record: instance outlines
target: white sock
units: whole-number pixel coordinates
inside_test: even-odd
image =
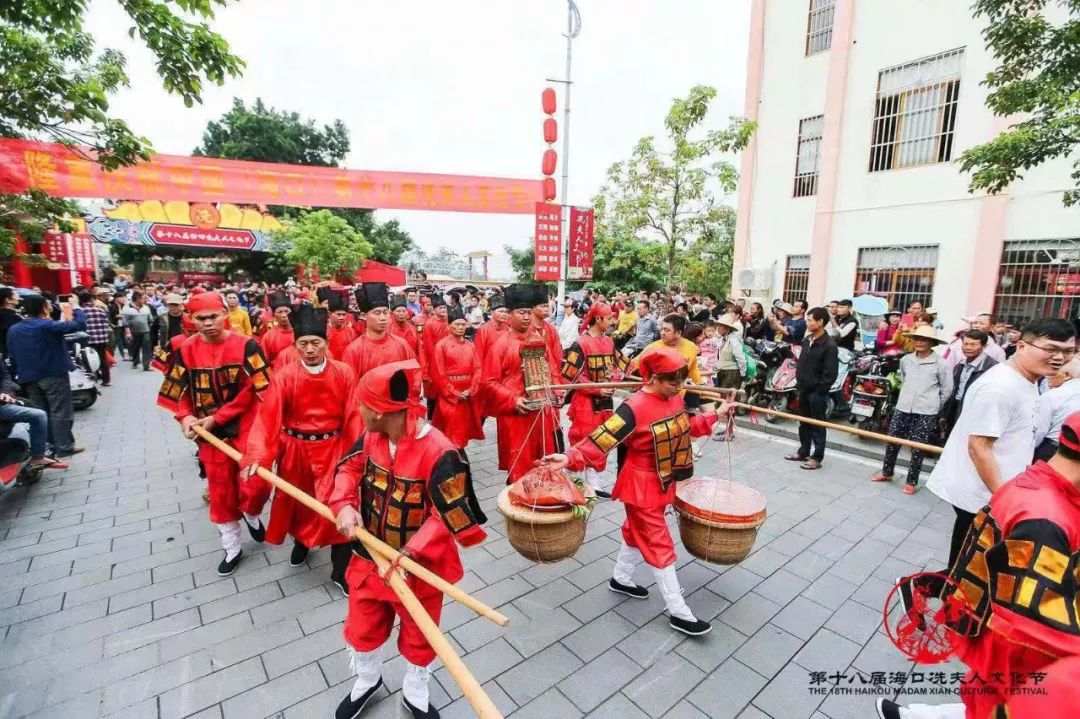
[[[952,703],[942,705],[912,704],[899,709],[901,719],[964,719],[966,712],[964,703]]]
[[[633,586],[633,572],[637,565],[643,562],[643,558],[639,550],[629,546],[624,541],[620,548],[613,571],[612,578],[618,583],[625,586]]]
[[[683,591],[677,577],[674,564],[661,569],[653,566],[653,572],[665,603],[668,613],[672,616],[688,621],[696,621],[696,618],[687,606],[683,597]]]
[[[224,523],[216,524],[221,538],[222,546],[226,553],[226,561],[230,561],[240,554],[242,546],[241,537],[241,529],[239,521],[233,521]]]
[[[351,700],[355,701],[377,683],[381,676],[382,661],[380,657],[381,647],[369,652],[360,652],[348,646],[347,651],[349,655],[349,665],[351,670],[357,677],[350,693]]]
[[[409,663],[403,679],[402,693],[411,705],[423,711],[428,710],[429,700],[429,689],[428,685],[430,673],[427,667],[422,667]]]
[[[252,526],[257,527],[261,521],[259,515],[249,515],[244,512],[244,517],[247,523]]]
[[[583,473],[586,484],[594,490],[600,489],[599,474],[598,472],[591,468],[585,468]]]

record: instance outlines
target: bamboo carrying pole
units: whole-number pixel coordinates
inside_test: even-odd
[[[903,446],[934,454],[940,454],[944,448],[861,429],[766,408],[735,401],[731,405],[754,412],[758,412],[839,431]],[[575,388],[602,389],[636,389],[642,385],[637,382],[604,382],[561,385],[545,385],[527,388],[529,390],[553,390]],[[728,400],[740,391],[730,389],[716,388],[694,385],[686,385],[686,391]]]
[[[390,571],[388,579],[389,583],[472,707],[481,719],[502,719],[502,715],[453,648],[398,572]],[[438,581],[430,583],[450,595],[437,584],[445,585],[463,598],[458,600],[504,627],[509,620],[397,552],[360,527],[356,527],[355,535],[364,545],[382,575],[386,575],[391,563],[382,554],[387,551],[397,556],[402,567],[420,577],[422,571]],[[258,470],[259,476],[328,520],[337,523],[328,507],[261,466]],[[193,432],[238,463],[243,457],[238,451],[199,426],[193,428]],[[414,573],[410,565],[420,570]]]

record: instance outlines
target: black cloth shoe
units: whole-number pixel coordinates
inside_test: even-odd
[[[690,621],[684,620],[677,617],[670,617],[669,624],[675,630],[691,636],[700,636],[709,633],[712,628],[711,623],[697,619]]]
[[[351,692],[344,697],[337,709],[335,715],[335,719],[355,719],[359,717],[365,707],[374,695],[383,685],[381,677],[376,683],[355,701],[351,700]]]
[[[309,553],[309,549],[299,542],[294,542],[294,546],[291,553],[289,562],[291,567],[299,567],[304,563]]]
[[[429,705],[427,710],[423,711],[412,705],[402,694],[402,705],[410,712],[413,719],[439,719],[440,715],[438,711],[432,706],[429,699]]]
[[[265,539],[265,528],[260,517],[257,526],[252,526],[245,517],[244,522],[247,526],[250,535],[253,540],[258,543],[263,543]]]
[[[890,700],[882,698],[878,698],[876,704],[877,714],[880,719],[900,719],[900,705]]]
[[[634,585],[623,585],[612,578],[609,581],[609,590],[618,593],[637,599],[647,599],[650,591],[646,588]]]
[[[595,493],[598,498],[606,499],[610,499],[612,497],[611,493],[600,489],[595,489]]]
[[[223,559],[219,565],[217,570],[217,574],[222,577],[227,577],[232,575],[236,570],[243,556],[242,550],[231,560]]]

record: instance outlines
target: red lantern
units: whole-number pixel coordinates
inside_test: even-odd
[[[545,142],[550,145],[556,142],[558,136],[557,121],[553,118],[546,118],[543,124],[543,133]]]
[[[542,173],[546,176],[551,176],[554,174],[557,164],[557,155],[556,151],[552,149],[549,149],[544,152],[542,160]]]
[[[544,201],[553,201],[556,197],[556,184],[554,178],[548,177],[542,181],[543,185],[543,195]]]
[[[553,115],[556,110],[556,94],[554,88],[545,88],[542,93],[542,108],[544,113],[548,115]]]

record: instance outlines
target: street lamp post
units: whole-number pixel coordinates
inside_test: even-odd
[[[579,34],[581,27],[581,17],[574,0],[567,0],[567,30],[564,36],[567,40],[565,74],[563,81],[551,79],[547,81],[563,83],[565,87],[564,104],[562,166],[561,198],[562,216],[562,233],[560,267],[560,276],[558,284],[558,306],[562,307],[566,294],[566,284],[570,230],[569,221],[568,192],[570,100],[572,83],[571,78],[572,42]]]

